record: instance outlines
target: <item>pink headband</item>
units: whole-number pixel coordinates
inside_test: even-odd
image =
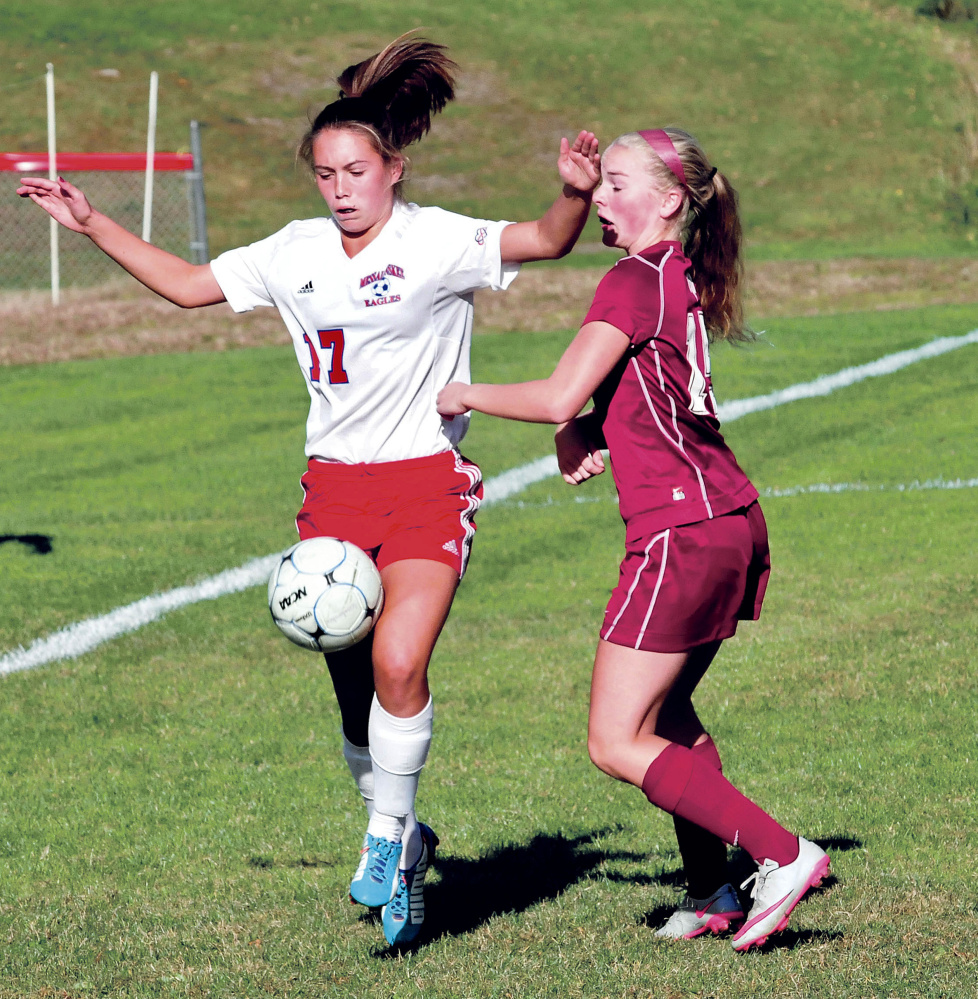
[[[681,160],[671,139],[663,129],[640,130],[639,133],[652,149],[662,160],[683,187],[688,187],[685,174]]]

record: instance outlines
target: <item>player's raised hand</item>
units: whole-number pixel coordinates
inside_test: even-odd
[[[558,429],[555,435],[556,450],[559,469],[566,483],[576,485],[605,471],[605,464],[601,452],[589,438],[579,418],[569,422]]]
[[[19,196],[28,198],[45,210],[62,225],[70,230],[82,233],[86,232],[86,224],[94,211],[82,191],[60,176],[56,182],[45,178],[21,178],[21,186],[16,190]]]
[[[561,178],[568,185],[584,193],[592,191],[601,180],[599,142],[592,132],[582,130],[572,145],[566,137],[561,139],[560,152],[558,160],[558,171]]]

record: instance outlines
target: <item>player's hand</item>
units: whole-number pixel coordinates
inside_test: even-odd
[[[599,144],[595,135],[588,131],[581,131],[572,145],[565,137],[561,139],[558,167],[559,174],[564,183],[583,193],[589,193],[597,186],[601,178]]]
[[[604,472],[606,467],[600,449],[595,446],[584,431],[578,418],[560,427],[555,434],[555,442],[559,469],[565,481],[569,484],[575,485]]]
[[[436,401],[436,408],[440,416],[447,419],[466,413],[470,408],[463,403],[463,394],[469,385],[459,382],[451,382],[439,391]]]
[[[46,211],[62,225],[70,230],[82,233],[86,232],[86,224],[93,214],[93,210],[84,193],[60,176],[56,182],[45,178],[21,178],[21,185],[17,190],[18,195],[31,200]]]

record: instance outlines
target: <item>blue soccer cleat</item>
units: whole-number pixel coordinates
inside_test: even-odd
[[[371,908],[379,908],[385,905],[391,898],[403,845],[384,838],[366,833],[359,864],[350,886],[350,896],[352,900]]]
[[[434,858],[438,838],[428,826],[419,823],[422,840],[422,852],[416,864],[408,870],[398,870],[393,894],[383,910],[382,917],[385,938],[391,946],[402,947],[413,943],[419,935],[425,916],[423,889],[426,873]]]

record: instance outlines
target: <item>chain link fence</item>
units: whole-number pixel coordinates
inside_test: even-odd
[[[47,176],[47,154],[0,153],[0,176],[11,195],[0,198],[0,290],[50,288],[51,274],[50,217],[30,200],[11,196],[21,175]],[[202,174],[200,169],[199,146],[195,141],[195,155],[156,154],[154,172],[151,243],[197,264],[208,260]],[[135,234],[142,234],[146,158],[137,154],[58,154],[58,172],[86,193],[92,205]],[[60,287],[83,287],[97,285],[118,276],[119,268],[85,237],[62,228],[59,232]]]

